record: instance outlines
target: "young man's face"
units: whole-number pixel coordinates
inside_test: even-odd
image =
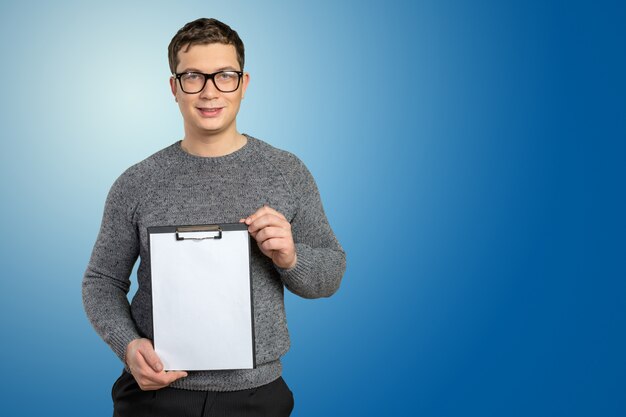
[[[184,120],[186,135],[201,136],[225,134],[236,134],[236,117],[249,80],[249,75],[245,72],[237,90],[226,93],[219,91],[211,80],[207,80],[206,84],[203,90],[196,94],[188,94],[183,92],[178,81],[174,78],[170,79],[171,90],[177,101]],[[192,71],[210,74],[220,71],[227,70],[241,71],[234,45],[212,44],[191,46],[186,52],[184,47],[178,54],[179,62],[176,69],[177,73]]]

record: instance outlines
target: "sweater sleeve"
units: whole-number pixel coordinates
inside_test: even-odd
[[[99,234],[83,279],[82,288],[83,304],[88,318],[99,335],[124,363],[126,347],[133,340],[141,337],[131,316],[130,305],[127,297],[130,287],[130,275],[139,253],[139,240],[137,229],[132,220],[136,206],[132,201],[132,191],[129,186],[130,180],[123,174],[112,186],[107,198]]]
[[[318,189],[313,177],[306,166],[296,157],[296,168],[294,174],[291,178],[292,191],[298,207],[297,212],[291,223],[292,230],[297,256],[297,264],[292,268],[287,270],[278,268],[282,281],[290,291],[304,298],[312,298],[329,297],[337,291],[346,268],[346,255],[335,236],[330,226],[324,211]]]

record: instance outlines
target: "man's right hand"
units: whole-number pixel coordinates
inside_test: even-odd
[[[128,345],[126,351],[126,362],[133,376],[142,390],[156,390],[168,386],[176,380],[188,376],[187,372],[181,371],[164,371],[163,366],[153,347],[152,341],[145,338],[132,340]]]

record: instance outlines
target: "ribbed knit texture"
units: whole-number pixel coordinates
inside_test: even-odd
[[[175,382],[171,387],[195,390],[228,391],[258,387],[274,380],[281,375],[280,357],[290,348],[283,298],[283,286],[305,298],[328,297],[337,290],[345,269],[345,255],[328,224],[314,179],[300,160],[292,154],[275,148],[260,140],[247,136],[247,142],[241,149],[222,157],[200,157],[191,155],[182,150],[179,141],[126,170],[114,183],[107,197],[101,227],[83,281],[83,302],[88,317],[97,332],[123,362],[127,344],[139,337],[153,339],[150,268],[147,227],[196,224],[236,223],[266,204],[284,214],[291,224],[298,257],[297,265],[288,271],[278,268],[253,243],[251,256],[257,368],[252,370],[190,372],[188,377]],[[127,296],[130,286],[130,274],[138,256],[140,260],[137,276],[138,289],[130,305]]]

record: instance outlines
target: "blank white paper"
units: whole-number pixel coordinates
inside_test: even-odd
[[[247,230],[223,231],[222,239],[188,240],[177,241],[175,233],[150,233],[150,245],[155,349],[167,370],[204,370],[249,369],[254,367],[253,332],[249,262],[249,239]]]

